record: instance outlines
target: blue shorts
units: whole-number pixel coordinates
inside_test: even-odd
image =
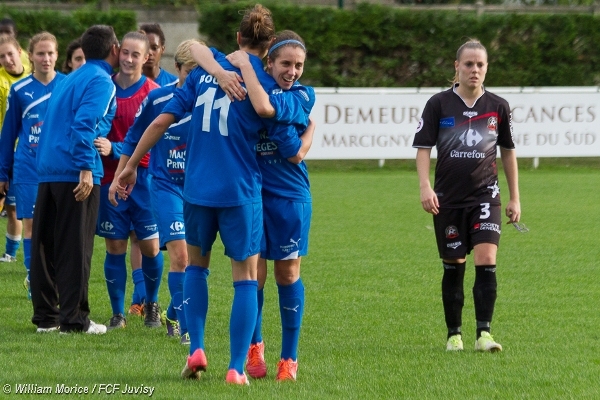
[[[38,184],[21,183],[21,184],[13,184],[16,201],[16,215],[18,220],[25,219],[32,219],[33,217],[34,211],[37,195]]]
[[[270,260],[286,260],[297,259],[302,256],[306,255],[308,251],[309,233],[312,210],[312,203],[308,202],[297,202],[277,197],[263,196],[264,232],[261,242],[261,257]]]
[[[158,226],[159,238],[161,248],[165,247],[166,243],[176,240],[185,240],[185,226],[183,216],[183,187],[161,179],[151,178],[150,189],[153,214]]]
[[[7,193],[6,194],[5,205],[14,206],[16,206],[16,194],[14,186],[11,179],[10,179],[9,184],[9,189]]]
[[[118,204],[115,208],[108,199],[108,192],[111,184],[105,184],[101,186],[100,201],[96,234],[101,237],[117,240],[125,240],[129,238],[129,231],[134,230],[138,239],[143,240],[158,238],[158,229],[153,215],[151,206],[148,173],[146,168],[138,168],[138,175],[137,182],[133,189],[132,193],[126,201],[117,198]]]
[[[203,256],[211,250],[218,231],[225,248],[225,255],[237,261],[242,261],[260,252],[260,240],[263,230],[262,203],[255,203],[234,207],[206,207],[184,202],[184,217],[186,229],[186,240],[189,245],[200,247]]]

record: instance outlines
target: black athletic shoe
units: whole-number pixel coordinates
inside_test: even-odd
[[[160,308],[157,302],[152,302],[145,304],[144,309],[145,312],[144,321],[145,326],[153,328],[157,328],[162,326],[160,315]]]
[[[110,320],[109,326],[107,328],[108,330],[124,328],[126,327],[126,320],[123,314],[119,313],[112,316]]]

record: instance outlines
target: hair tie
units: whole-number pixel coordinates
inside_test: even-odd
[[[273,51],[278,48],[286,44],[295,44],[299,45],[306,53],[306,49],[304,45],[300,41],[291,39],[289,40],[284,40],[274,45],[270,48],[268,52],[268,56],[270,56]]]

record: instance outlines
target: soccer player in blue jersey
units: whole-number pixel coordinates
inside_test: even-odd
[[[168,284],[172,301],[166,313],[167,333],[172,337],[180,329],[182,344],[189,344],[189,337],[185,320],[183,290],[184,274],[188,259],[185,238],[185,225],[183,217],[183,193],[186,146],[192,113],[188,113],[181,120],[170,127],[151,150],[149,170],[151,177],[150,191],[154,215],[158,225],[160,248],[167,248],[170,260],[170,270],[168,276]],[[124,142],[121,159],[114,175],[118,176],[133,153],[144,131],[161,112],[172,97],[176,88],[181,87],[190,71],[197,66],[191,56],[189,48],[198,40],[186,40],[179,45],[175,54],[175,67],[178,72],[179,84],[156,89],[150,92],[144,102],[135,122],[128,132]],[[116,200],[116,179],[108,192],[112,202]]]
[[[66,57],[63,64],[62,71],[66,74],[72,72],[82,66],[85,62],[85,56],[81,47],[81,42],[80,38],[79,38],[69,43],[66,50]]]
[[[158,88],[157,84],[142,74],[142,67],[148,56],[148,42],[146,36],[139,32],[129,32],[123,37],[119,58],[120,71],[112,78],[115,84],[117,108],[110,132],[106,138],[99,138],[94,143],[103,157],[104,175],[102,182],[97,234],[105,239],[107,251],[104,266],[107,288],[113,313],[108,329],[123,328],[127,325],[124,313],[124,306],[127,275],[126,260],[127,245],[132,229],[138,239],[139,246],[142,253],[141,272],[145,287],[146,302],[144,313],[145,325],[149,327],[161,327],[160,312],[158,305],[158,292],[162,276],[163,256],[159,249],[158,231],[151,209],[148,183],[148,156],[140,167],[141,178],[137,190],[128,202],[110,203],[108,193],[120,158],[123,141],[143,101],[151,90]]]
[[[115,89],[110,76],[114,67],[118,66],[119,43],[111,26],[96,25],[87,29],[82,36],[82,46],[86,59],[86,64],[70,74],[55,89],[49,103],[37,152],[37,169],[39,181],[32,238],[31,273],[32,302],[34,310],[32,322],[38,326],[38,332],[56,331],[59,325],[61,332],[85,332],[89,334],[102,334],[106,332],[106,326],[95,323],[89,319],[88,285],[100,194],[100,181],[103,171],[99,153],[93,143],[94,139],[102,135],[102,128],[112,119],[111,106],[114,102]]]
[[[0,129],[3,124],[9,92],[13,83],[29,75],[31,72],[30,64],[27,58],[26,52],[21,49],[20,45],[15,36],[14,23],[11,19],[0,21]],[[7,216],[6,237],[6,244],[5,251],[0,258],[0,262],[15,262],[17,253],[22,237],[22,222],[17,219],[16,214],[16,198],[13,187],[9,184],[9,189],[4,199],[4,210]],[[24,283],[28,290],[27,280]],[[21,61],[24,57],[26,62]]]
[[[47,32],[41,32],[32,37],[29,47],[29,55],[33,63],[34,73],[12,85],[8,100],[7,109],[0,137],[0,190],[7,191],[9,186],[9,176],[12,170],[12,184],[15,190],[17,218],[23,222],[23,242],[24,264],[27,271],[26,286],[29,287],[29,275],[31,256],[31,242],[34,208],[37,195],[38,177],[36,169],[36,156],[39,139],[42,131],[48,103],[54,89],[66,76],[55,71],[55,66],[58,55],[58,45],[55,36]]]
[[[164,33],[161,27],[158,23],[147,23],[140,25],[139,29],[145,33],[148,39],[150,46],[148,59],[143,67],[143,71],[144,75],[156,82],[160,87],[175,85],[179,82],[179,78],[160,67],[160,63],[165,49],[165,45],[166,41]]]
[[[263,290],[267,274],[267,260],[274,260],[274,273],[279,295],[279,304],[282,327],[282,344],[280,360],[277,366],[277,381],[296,380],[298,364],[297,351],[304,306],[304,286],[300,277],[301,257],[307,254],[312,205],[307,167],[303,161],[295,160],[291,162],[281,155],[276,145],[270,138],[274,130],[289,129],[311,142],[315,124],[309,126],[309,115],[316,100],[313,87],[304,87],[298,81],[302,74],[306,55],[305,44],[301,37],[292,31],[283,31],[278,33],[269,50],[267,57],[267,71],[275,80],[277,85],[265,91],[260,84],[245,52],[237,51],[226,57],[232,64],[240,68],[251,102],[259,115],[279,122],[270,128],[267,135],[262,135],[256,151],[263,179],[262,195],[263,201],[264,231],[258,268],[258,317],[247,359],[247,371],[252,378],[264,378],[267,373],[261,329],[262,321]]]
[[[189,265],[185,270],[184,297],[189,300],[185,309],[190,339],[190,355],[182,372],[183,378],[198,378],[200,372],[206,370],[207,362],[204,350],[204,328],[208,306],[208,269],[212,246],[219,232],[227,254],[231,258],[234,286],[234,295],[230,323],[230,349],[231,355],[226,382],[234,384],[249,384],[243,368],[257,314],[257,279],[256,270],[262,232],[261,177],[254,149],[266,124],[254,111],[249,101],[231,101],[209,72],[199,67],[191,72],[183,86],[145,132],[134,153],[119,178],[119,194],[126,197],[135,181],[135,168],[142,153],[152,146],[174,121],[181,119],[187,111],[192,111],[192,126],[188,139],[186,159],[186,178],[184,186],[184,215],[188,248]],[[259,4],[245,12],[238,34],[239,47],[250,53],[252,62],[257,74],[266,87],[273,87],[273,79],[262,70],[262,61],[274,32],[271,12]],[[295,135],[273,137],[284,156],[294,158],[301,150],[304,142]],[[221,53],[215,52],[215,59],[228,71],[236,71]]]

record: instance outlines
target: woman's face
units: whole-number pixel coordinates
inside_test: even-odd
[[[48,40],[42,40],[34,45],[33,49],[33,53],[30,53],[29,56],[33,64],[34,70],[37,73],[47,74],[55,69],[56,59],[57,61],[58,54],[55,42]]]
[[[148,52],[145,44],[143,41],[132,39],[127,39],[123,41],[120,49],[119,58],[119,73],[122,73],[126,75],[141,74],[142,68],[148,57]]]
[[[192,63],[188,63],[179,67],[176,64],[176,68],[179,81],[177,85],[179,87],[181,87],[185,81],[185,80],[189,74],[197,65],[198,64]]]
[[[267,62],[267,68],[269,73],[276,81],[282,90],[289,90],[292,86],[302,75],[306,54],[304,50],[297,46],[284,45],[278,52],[277,58],[273,59],[269,58]]]
[[[22,63],[20,58],[21,50],[16,48],[14,44],[10,43],[6,43],[0,46],[0,65],[9,73],[14,75],[18,75],[23,72],[23,68]]]
[[[149,56],[147,61],[144,66],[148,68],[153,68],[160,65],[160,62],[165,49],[164,45],[161,45],[159,36],[152,33],[146,35],[148,39],[150,44],[149,51]]]
[[[81,48],[77,48],[72,54],[72,55],[69,61],[68,60],[68,64],[71,68],[73,72],[74,71],[81,67],[81,66],[86,63],[85,56],[82,49]]]
[[[486,75],[488,65],[487,58],[487,53],[481,49],[467,49],[462,50],[459,60],[455,61],[455,69],[458,75],[458,82],[460,86],[472,89],[476,89],[482,86]]]

